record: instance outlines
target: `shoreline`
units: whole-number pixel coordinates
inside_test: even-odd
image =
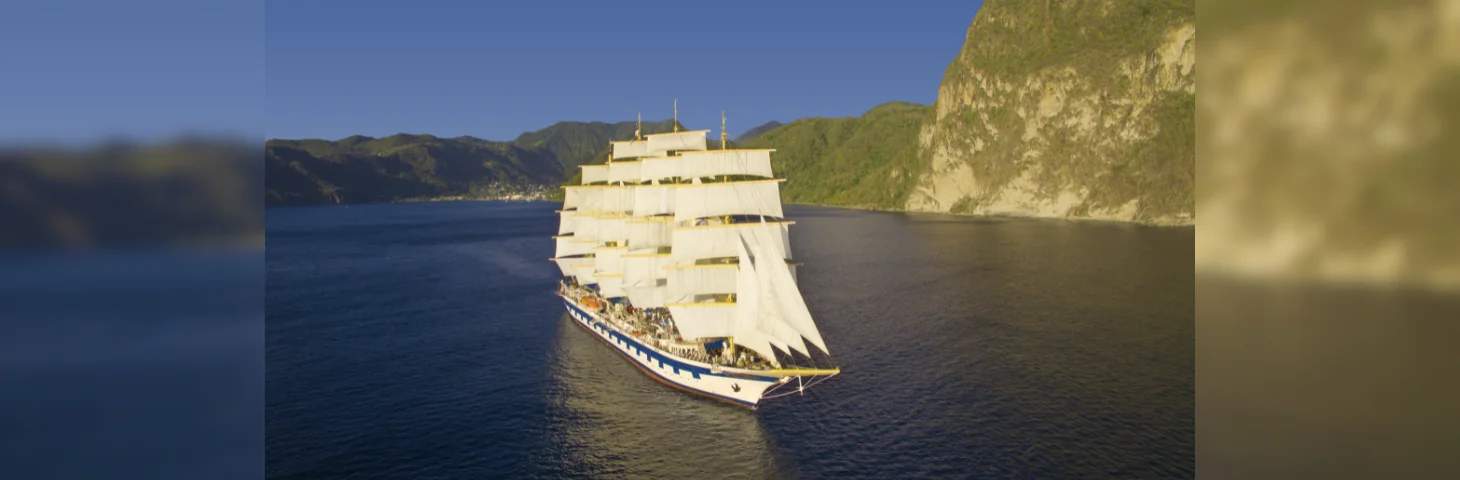
[[[401,199],[397,200],[362,202],[326,203],[265,203],[265,209],[280,208],[314,207],[335,206],[378,205],[420,203],[446,203],[469,202],[492,202],[515,203],[554,202],[561,203],[561,200],[545,199],[438,199],[430,200]]]
[[[1184,223],[1179,221],[1144,221],[1083,217],[1063,217],[1003,214],[964,214],[948,212],[909,210],[875,207],[843,205],[835,205],[795,202],[786,202],[787,205],[809,206],[864,211],[945,215],[974,218],[1013,219],[1031,219],[1060,220],[1076,222],[1123,224],[1157,227],[1195,227],[1196,223],[1193,219]]]

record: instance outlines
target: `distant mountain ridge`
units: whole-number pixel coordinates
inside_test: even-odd
[[[615,123],[564,121],[540,130],[520,134],[512,143],[526,149],[538,149],[550,152],[570,177],[577,166],[593,162],[599,155],[606,161],[607,142],[633,139],[636,122],[632,121]],[[675,127],[675,120],[644,123],[641,134],[672,132]],[[679,123],[680,130],[688,129]]]
[[[736,137],[733,141],[742,142],[747,142],[753,140],[770,131],[780,127],[785,124],[775,120],[773,120],[766,123],[750,129]]]
[[[445,138],[426,134],[400,134],[379,138],[357,135],[337,140],[308,139],[296,140],[272,139],[265,143],[266,204],[276,205],[379,202],[473,194],[499,185],[528,186],[557,185],[577,174],[579,164],[606,161],[608,141],[632,139],[636,122],[561,122],[537,131],[524,133],[513,141],[491,141],[469,136]],[[672,131],[676,124],[671,120],[643,124],[643,134]]]

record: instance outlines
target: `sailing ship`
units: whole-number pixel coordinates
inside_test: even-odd
[[[641,135],[642,122],[630,141],[611,141],[608,163],[582,166],[582,184],[567,186],[556,242],[555,261],[563,276],[557,292],[574,322],[616,351],[650,377],[677,389],[755,409],[762,400],[797,394],[840,373],[797,286],[789,239],[790,221],[784,218],[779,188],[784,180],[773,177],[769,149],[729,149],[722,116],[720,149],[707,149],[707,130],[678,131],[676,99],[674,132]]]

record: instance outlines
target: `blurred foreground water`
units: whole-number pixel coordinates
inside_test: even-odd
[[[1455,312],[1460,311],[1460,299],[1431,292],[1293,284],[1284,285],[1198,276],[1196,290],[1197,469],[1201,478],[1453,478],[1460,470],[1460,408],[1460,355],[1455,354],[1460,331]]]

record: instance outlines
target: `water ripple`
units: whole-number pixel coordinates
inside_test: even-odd
[[[770,401],[757,412],[684,394],[652,381],[569,321],[550,292],[556,268],[548,261],[556,218],[550,204],[457,203],[271,210],[268,260],[267,471],[269,478],[432,477],[757,478],[990,478],[1191,477],[1194,473],[1194,337],[1190,259],[1192,230],[1021,220],[982,221],[952,217],[790,207],[801,288],[845,374],[801,394]]]

